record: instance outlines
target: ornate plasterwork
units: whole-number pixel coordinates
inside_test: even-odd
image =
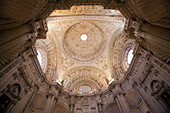
[[[45,54],[43,58],[42,56],[43,59],[42,60],[45,65],[42,69],[46,76],[49,81],[55,81],[56,77],[56,73],[55,73],[57,66],[57,58],[56,60],[57,56],[57,53],[55,47],[55,45],[49,35],[50,33],[47,34],[47,39],[42,40],[42,39],[36,41],[36,45],[35,43],[37,49],[39,50],[40,47],[44,52],[46,55]]]
[[[81,12],[69,13],[65,10],[60,12],[54,11],[47,20],[49,32],[47,37],[48,41],[43,41],[41,45],[47,45],[44,47],[48,48],[49,52],[48,60],[51,59],[48,63],[49,68],[47,70],[46,76],[52,80],[50,81],[56,81],[62,84],[64,89],[69,91],[79,93],[83,93],[78,88],[84,85],[88,85],[92,90],[88,93],[92,93],[107,89],[109,81],[113,80],[112,75],[113,74],[110,69],[108,61],[108,51],[109,47],[108,47],[111,38],[115,39],[117,37],[112,36],[117,30],[123,28],[124,22],[124,18],[119,12],[112,10],[107,10],[107,11],[100,6],[92,7],[85,7],[90,9],[84,13],[82,13],[84,9]],[[86,41],[81,40],[81,35],[84,34],[88,36]],[[79,10],[76,5],[76,10]],[[83,7],[79,6],[81,10]]]
[[[107,88],[109,80],[106,76],[106,74],[102,71],[93,67],[76,67],[78,68],[74,68],[70,70],[64,75],[63,74],[63,78],[61,82],[62,83],[64,88],[71,90],[74,90],[80,88],[76,86],[81,86],[78,84],[90,84],[91,88],[92,86],[92,91],[95,92],[99,90],[103,90]]]
[[[112,35],[110,34],[114,34],[117,28],[122,28],[123,24],[123,22],[106,21],[102,21],[94,20],[96,21],[88,20],[83,20],[79,19],[81,20],[71,21],[72,20],[67,21],[53,22],[54,23],[48,22],[48,27],[50,32],[54,34],[51,38],[52,38],[58,47],[57,48],[56,47],[57,51],[61,51],[61,53],[62,54],[58,55],[62,57],[57,60],[57,71],[58,77],[56,78],[59,78],[68,70],[74,67],[86,65],[87,66],[93,66],[99,68],[105,72],[107,77],[108,77],[110,81],[112,73],[111,75],[109,68],[108,70],[108,64],[107,55],[108,55],[107,51],[108,45],[110,38],[117,38],[115,37],[111,37]],[[63,41],[67,32],[68,32],[70,28],[71,28],[75,25],[79,24],[82,25],[79,23],[83,23],[83,26],[85,23],[89,23],[96,27],[96,26],[100,29],[102,30],[105,40],[105,46],[103,52],[97,57],[93,60],[86,62],[88,61],[79,61],[72,58],[68,55],[66,53],[63,47]],[[81,41],[80,37],[81,35],[77,38]],[[71,18],[72,18],[72,16],[68,17]],[[97,17],[95,18],[99,18],[101,17]],[[61,79],[58,80],[62,81]],[[86,42],[88,40],[87,38]],[[89,47],[91,46],[90,44]],[[49,18],[51,18],[50,16]],[[82,42],[84,42],[83,40]],[[93,44],[92,45],[93,47]]]
[[[52,12],[51,16],[67,15],[75,15],[86,14],[91,15],[89,14],[96,15],[121,15],[121,13],[117,10],[108,9],[104,9],[103,6],[99,5],[82,5],[80,6],[73,6],[69,9],[71,10],[56,10],[53,12]]]
[[[118,17],[120,18],[114,17],[100,16],[73,16],[69,17],[65,16],[67,17],[59,17],[55,18],[57,17],[52,17],[47,19],[49,23],[59,22],[66,21],[70,21],[83,20],[87,20],[85,21],[91,20],[106,21],[110,21],[118,23],[120,22],[124,22],[125,21],[124,17]]]
[[[103,31],[96,25],[92,23],[88,22],[80,22],[82,23],[78,23],[70,27],[65,34],[65,36],[63,40],[63,47],[67,55],[76,60],[80,61],[85,62],[93,60],[99,56],[103,51],[105,47],[105,39]],[[84,41],[80,38],[82,34],[86,34],[87,36],[87,40]]]
[[[120,35],[120,37],[116,39],[113,50],[113,66],[115,67],[117,74],[116,80],[117,78],[117,80],[121,80],[124,77],[125,73],[127,70],[129,66],[129,64],[127,64],[127,54],[126,54],[128,50],[129,49],[134,47],[134,40],[129,39],[124,36],[126,35]]]
[[[127,38],[123,30],[122,29],[118,29],[113,36],[114,37],[116,38],[112,38],[109,47],[110,45],[109,50],[109,58],[111,62],[107,63],[109,64],[109,68],[112,68],[111,71],[115,80],[118,81],[122,79],[123,79],[124,76],[129,66],[129,64],[127,64],[127,58],[128,52],[129,50],[134,48],[135,44],[135,40]]]
[[[106,55],[103,55],[101,58],[95,61],[96,65],[100,66],[102,70],[104,70],[108,69],[108,67]]]
[[[91,91],[91,87],[89,85],[85,84],[83,86],[82,84],[79,88],[79,91],[83,93],[89,93]]]

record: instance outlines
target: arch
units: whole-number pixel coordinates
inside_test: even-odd
[[[38,54],[37,57],[43,72],[45,73],[46,72],[47,64],[48,63],[47,60],[47,54],[43,47],[42,47],[38,45],[37,44],[36,49]]]
[[[112,73],[112,77],[117,81],[123,80],[125,74],[123,73],[128,70],[127,69],[129,65],[125,66],[126,60],[125,55],[127,48],[133,48],[135,44],[135,40],[127,38],[125,32],[124,33],[123,29],[119,28],[115,33],[110,40],[109,48],[108,52],[109,56],[108,58],[110,62],[108,62],[109,66],[109,70],[110,69]]]
[[[57,73],[56,75],[57,64],[56,61],[57,56],[56,52],[57,54],[54,42],[52,41],[52,37],[51,39],[49,33],[47,33],[47,37],[46,39],[42,39],[36,40],[36,44],[35,42],[36,48],[41,48],[46,52],[47,56],[47,62],[46,71],[44,71],[45,74],[47,79],[50,81],[55,81]]]
[[[97,72],[99,72],[104,75],[107,75],[105,72],[98,68],[91,66],[77,66],[79,67],[74,67],[70,69],[62,75],[62,79],[63,78],[68,75],[72,73],[73,71],[85,69],[93,70]]]
[[[108,62],[109,60],[108,64],[111,75],[113,78],[116,78],[117,74],[116,70],[113,64],[114,61],[112,60],[114,59],[113,56],[113,48],[117,39],[121,36],[123,35],[121,35],[123,31],[123,29],[121,28],[119,28],[116,30],[115,31],[111,38],[109,42],[111,43],[109,43],[108,56],[108,60],[109,58]]]
[[[104,109],[104,113],[120,113],[119,109],[116,103],[115,102],[111,102],[107,104]]]
[[[16,83],[15,83],[10,87],[10,91],[14,92],[12,93],[16,95],[15,96],[19,97],[21,92],[21,88],[20,84]]]
[[[123,47],[122,57],[122,61],[124,70],[127,71],[127,69],[128,69],[130,64],[128,62],[128,55],[130,50],[134,50],[135,45],[135,41],[131,39],[128,39],[126,43],[125,44],[124,49]],[[133,60],[133,57],[132,58]]]
[[[9,92],[14,93],[12,95],[15,97],[19,98],[17,99],[22,98],[22,96],[23,96],[25,91],[21,84],[16,81],[13,81],[7,86],[9,89],[7,89],[11,91]],[[16,96],[14,96],[14,95],[15,95]]]
[[[151,81],[150,85],[152,92],[157,92],[161,86],[161,82],[158,80],[152,80],[152,83]]]
[[[33,107],[33,111],[36,112],[37,110],[42,111],[46,101],[46,94],[45,96],[44,92],[37,92],[34,96],[30,105],[31,107],[32,109]]]
[[[69,113],[68,109],[69,111],[69,108],[67,106],[60,102],[59,102],[55,104],[54,108],[53,113]]]
[[[139,113],[144,112],[142,113],[147,113],[149,111],[147,106],[143,101],[136,91],[137,90],[131,89],[129,89],[125,94],[125,99],[127,102],[132,112]]]
[[[107,88],[109,83],[108,84],[109,80],[109,77],[101,70],[97,68],[89,66],[79,66],[81,67],[76,67],[69,70],[63,75],[63,78],[61,78],[62,83],[64,88],[70,89],[70,90],[74,89],[75,86],[80,83],[80,81],[84,82],[87,81],[85,82],[91,83],[95,85],[95,87],[100,88],[98,89],[103,90]]]
[[[53,41],[51,42],[55,42],[54,45],[55,50],[57,54],[56,55],[56,62],[57,60],[56,65],[56,69],[55,73],[56,73],[55,79],[58,79],[58,71],[56,71],[60,68],[58,64],[61,64],[61,60],[62,62],[61,57],[61,50],[60,46],[61,46],[58,38],[55,38],[59,36],[56,36],[55,31],[55,30],[51,28],[50,30],[49,28],[48,34],[49,38]]]
[[[79,91],[79,87],[80,87],[85,84],[89,85],[91,87],[91,91],[88,93],[92,93],[98,91],[99,88],[100,90],[100,86],[95,82],[91,80],[87,79],[81,79],[77,81],[76,81],[72,87],[71,89],[72,89],[76,92],[81,92]]]

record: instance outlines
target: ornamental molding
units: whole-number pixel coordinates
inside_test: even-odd
[[[112,21],[118,23],[124,22],[125,20],[125,18],[123,17],[113,17],[99,16],[70,16],[68,17],[51,17],[47,18],[47,22],[50,23],[58,22],[65,21],[71,21],[82,20],[86,21],[91,20],[93,20],[100,21],[98,20],[103,21]]]
[[[81,22],[73,25],[66,31],[63,40],[63,47],[64,51],[68,56],[77,61],[86,62],[93,60],[99,57],[103,52],[105,48],[106,42],[106,38],[102,29],[95,24],[90,22]],[[87,36],[87,40],[84,41],[80,38],[82,34],[86,34]]]
[[[92,82],[96,84],[95,86],[101,89],[103,89],[107,88],[109,80],[105,73],[101,70],[94,67],[82,66],[83,67],[78,67],[71,69],[63,75],[63,78],[61,78],[61,83],[62,83],[64,88],[69,89],[71,88],[72,89],[75,87],[73,86],[82,82],[78,82],[81,81],[85,83],[90,83]]]

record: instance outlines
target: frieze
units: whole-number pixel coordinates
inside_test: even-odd
[[[49,18],[46,20],[50,23],[55,22],[67,21],[78,20],[96,20],[111,21],[118,22],[119,23],[124,21],[124,18],[113,17],[99,16],[75,16],[73,17],[61,17],[53,18]]]
[[[18,65],[19,65],[19,64],[21,61],[22,60],[21,57],[19,57],[16,59],[9,65],[0,71],[0,79],[5,75],[11,70]]]
[[[157,66],[167,73],[169,76],[170,74],[170,67],[166,64],[161,61],[155,57],[152,57],[151,61]]]
[[[140,84],[143,83],[143,82],[151,71],[151,70],[153,67],[148,61],[145,65],[143,70],[141,74],[138,79],[138,80]]]

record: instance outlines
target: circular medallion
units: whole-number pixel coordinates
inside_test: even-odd
[[[105,47],[105,40],[103,31],[96,25],[92,23],[86,22],[81,22],[83,23],[79,23],[75,24],[69,28],[65,34],[65,36],[63,42],[64,52],[65,50],[66,54],[75,60],[84,62],[93,60],[99,56],[103,51]]]
[[[82,93],[88,93],[92,90],[90,86],[86,85],[81,86],[79,87],[79,91]]]

